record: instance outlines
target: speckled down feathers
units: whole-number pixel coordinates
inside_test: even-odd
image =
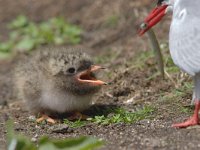
[[[25,101],[27,105],[29,110],[34,113],[47,113],[45,114],[54,113],[64,113],[72,111],[80,111],[86,109],[90,104],[93,96],[99,89],[99,87],[93,87],[85,85],[79,85],[73,76],[69,76],[67,73],[67,69],[72,66],[76,68],[77,72],[83,70],[87,69],[92,63],[92,62],[89,56],[81,51],[72,49],[61,48],[57,49],[53,48],[51,49],[42,49],[35,52],[29,57],[26,58],[26,60],[18,64],[15,70],[15,84],[19,94],[19,98]]]

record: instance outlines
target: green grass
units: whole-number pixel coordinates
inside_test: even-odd
[[[78,120],[74,121],[69,121],[68,119],[64,119],[64,123],[68,125],[69,127],[73,128],[77,128],[85,126],[87,123],[87,121]]]
[[[1,42],[0,43],[0,55],[3,57],[10,53],[14,50],[21,51],[29,51],[42,45],[49,44],[59,45],[66,44],[76,44],[80,43],[81,39],[81,35],[82,31],[79,27],[69,23],[62,18],[63,17],[52,18],[46,21],[40,22],[41,23],[36,23],[31,21],[25,16],[19,16],[15,19],[10,23],[9,22],[8,28],[12,31],[9,33],[9,37],[7,41]]]
[[[133,64],[134,64],[135,68],[140,68],[141,69],[145,67],[145,63],[150,59],[154,57],[154,54],[152,50],[147,50],[149,51],[143,51],[138,54],[136,58],[132,58],[134,59],[130,61],[130,65]]]
[[[8,150],[51,150],[93,150],[103,145],[103,141],[95,138],[89,137],[70,138],[62,139],[53,139],[46,136],[41,137],[39,140],[37,145],[34,143],[28,138],[22,135],[18,135],[14,133],[13,127],[13,123],[10,121],[8,122],[7,123],[7,136]]]
[[[87,121],[83,121],[79,120],[74,122],[66,119],[64,122],[65,123],[71,127],[74,128],[81,127],[87,125],[88,123],[92,123],[100,125],[106,125],[122,123],[127,124],[133,123],[144,119],[151,118],[153,113],[155,109],[153,107],[149,106],[146,106],[142,109],[134,112],[130,112],[122,108],[117,108],[111,111],[112,110],[104,110],[104,113],[107,115],[97,115],[93,117],[87,119]],[[107,113],[108,111],[112,113]]]
[[[180,107],[180,112],[183,113],[188,114],[192,114],[192,108],[194,107],[190,106],[192,107],[182,107],[184,106]]]
[[[130,62],[130,66],[132,64],[134,64],[134,67],[137,68],[142,69],[146,67],[150,67],[146,65],[150,65],[148,63],[148,61],[153,61],[155,60],[155,56],[153,51],[151,50],[147,50],[149,51],[143,51],[138,54],[137,57],[133,58]],[[174,64],[169,52],[168,48],[167,47],[167,46],[163,48],[161,48],[161,52],[163,56],[163,60],[164,66],[165,71],[172,75],[175,74],[179,73],[180,71],[180,69]],[[152,79],[158,76],[159,74],[159,72],[156,72],[156,73],[149,77],[150,78],[146,80],[148,80]],[[156,62],[153,62],[154,66],[157,67]],[[165,45],[167,45],[166,43]]]
[[[113,28],[117,26],[119,22],[120,18],[119,16],[113,15],[114,16],[109,16],[105,22],[105,25],[108,27]]]
[[[175,88],[172,92],[174,96],[179,97],[184,97],[187,93],[191,93],[192,92],[193,84],[192,82],[183,82],[185,83],[178,88]]]
[[[168,49],[168,45],[166,43],[164,48],[161,45],[161,51],[163,55],[163,58],[165,70],[168,74],[169,75],[165,75],[165,78],[166,82],[171,82],[171,83],[173,87],[160,93],[160,97],[158,98],[160,103],[160,105],[165,105],[165,106],[170,112],[174,112],[177,111],[181,113],[191,114],[191,108],[189,107],[183,106],[181,101],[184,101],[185,97],[192,93],[193,86],[193,82],[187,77],[189,76],[182,76],[183,73],[181,73],[179,68],[174,64]],[[131,61],[132,65],[134,60],[135,69],[136,68],[142,69],[146,68],[150,68],[149,67],[148,61],[154,61],[154,52],[151,50],[139,53],[137,57]],[[159,74],[158,70],[149,76],[144,80],[152,80],[156,79],[159,75]],[[155,67],[156,69],[156,64],[155,62],[154,66],[150,66],[151,68]]]
[[[96,116],[93,118],[88,118],[88,120],[96,124],[106,125],[110,124],[123,123],[127,124],[136,122],[141,120],[146,119],[151,117],[152,113],[154,110],[154,108],[150,106],[145,106],[144,108],[135,112],[130,112],[124,109],[120,108],[115,110],[115,111],[112,115],[104,116],[105,115],[100,116]]]
[[[101,64],[109,63],[116,60],[120,53],[121,52],[113,52],[113,50],[108,48],[106,51],[107,52],[106,55],[102,55],[104,56],[100,55],[94,58],[95,63],[100,64]]]
[[[189,106],[184,106],[181,101],[184,101],[184,99],[188,94],[192,93],[192,89],[193,85],[192,82],[184,82],[184,84],[177,88],[175,88],[175,87],[171,89],[171,90],[167,92],[161,93],[161,95],[159,99],[161,103],[167,107],[169,107],[170,110],[176,111],[187,114],[191,114],[192,111],[191,111],[192,106],[190,107],[191,106],[187,107]]]
[[[174,64],[172,59],[170,55],[169,54],[165,54],[164,57],[165,70],[169,73],[173,73],[171,74],[175,73],[180,72],[180,69]]]
[[[164,93],[162,94],[166,96],[162,96],[161,100],[164,101],[168,101],[173,100],[174,102],[174,100],[178,101],[182,99],[181,98],[185,97],[188,93],[192,93],[192,90],[193,86],[192,82],[184,82],[183,85],[179,86],[181,87],[176,88],[172,88],[171,91],[170,90],[168,94]]]

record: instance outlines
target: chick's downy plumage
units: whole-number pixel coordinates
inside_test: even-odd
[[[20,98],[26,101],[26,103],[30,111],[36,114],[38,113],[47,114],[47,115],[55,113],[64,113],[72,111],[80,111],[86,109],[89,105],[92,99],[92,97],[100,88],[104,83],[104,82],[96,79],[94,72],[102,67],[92,65],[93,63],[88,55],[80,51],[61,48],[59,49],[42,49],[34,53],[31,58],[27,59],[25,62],[20,64],[17,68],[15,72],[16,81],[16,85]]]

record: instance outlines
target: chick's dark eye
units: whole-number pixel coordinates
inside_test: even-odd
[[[75,73],[76,69],[72,67],[68,69],[68,73],[72,73],[71,74]]]

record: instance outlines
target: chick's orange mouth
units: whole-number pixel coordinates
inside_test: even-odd
[[[105,68],[100,66],[94,65],[93,65],[87,70],[83,71],[77,75],[78,82],[79,81],[83,83],[89,83],[97,86],[102,85],[107,85],[107,83],[103,81],[99,80],[95,77],[94,72],[99,70],[101,69],[105,69]]]

